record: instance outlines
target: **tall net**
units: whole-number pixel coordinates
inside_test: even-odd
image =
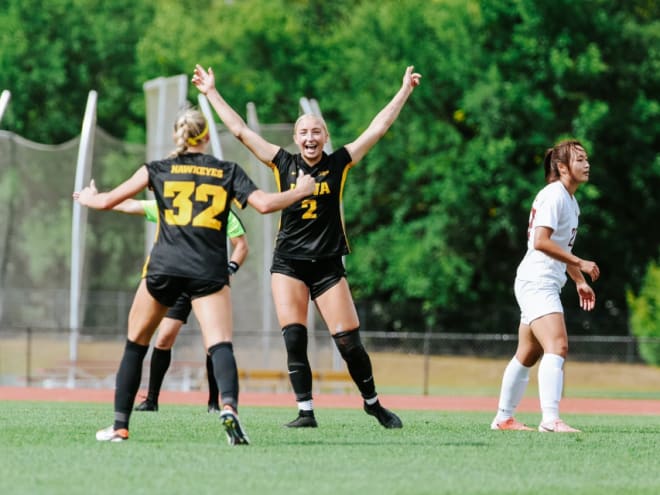
[[[0,207],[4,213],[0,217],[0,288],[2,296],[0,303],[0,323],[3,329],[12,326],[42,328],[68,329],[68,308],[71,236],[72,195],[79,138],[57,145],[45,145],[29,141],[9,132],[0,131]],[[90,212],[88,219],[89,229],[87,233],[83,283],[84,327],[126,325],[114,310],[111,317],[104,317],[99,294],[90,295],[90,291],[126,291],[135,287],[143,254],[143,227],[141,223],[103,212]],[[99,187],[115,185],[116,168],[127,169],[127,162],[134,170],[143,160],[144,146],[120,142],[97,127],[93,163],[93,173]],[[105,280],[115,280],[110,286]]]
[[[67,361],[69,357],[69,300],[70,295],[72,194],[80,137],[58,145],[44,145],[27,140],[10,132],[0,131],[0,265],[0,335],[2,342],[0,357],[0,375],[28,375],[40,367]],[[80,304],[82,317],[81,325],[88,341],[94,333],[125,334],[126,317],[143,255],[143,227],[140,222],[103,212],[89,212]],[[93,172],[100,186],[115,185],[114,175],[126,175],[115,168],[137,168],[144,156],[144,146],[123,143],[96,127]]]

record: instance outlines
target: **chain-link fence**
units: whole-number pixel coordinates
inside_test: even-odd
[[[74,364],[68,360],[68,328],[28,327],[4,327],[0,335],[0,385],[57,387],[70,386],[71,370],[75,369],[75,387],[112,388],[116,371],[126,338],[124,328],[99,327],[81,330],[78,347],[78,359]],[[414,357],[419,360],[461,356],[488,360],[496,359],[507,360],[513,355],[516,345],[516,334],[464,334],[436,332],[402,332],[362,331],[362,337],[366,347],[374,355],[396,355]],[[183,390],[205,387],[206,382],[202,379],[204,372],[205,353],[197,323],[193,320],[184,326],[174,347],[172,369],[167,376],[164,388]],[[244,370],[286,370],[286,359],[284,345],[278,332],[274,332],[265,339],[262,330],[255,329],[235,332],[234,345],[239,367]],[[640,339],[624,336],[570,336],[570,361],[640,364],[637,349]],[[335,349],[328,332],[319,330],[311,334],[309,349],[310,361],[314,370],[344,370],[345,366]],[[419,388],[428,378],[427,371],[419,375]],[[643,341],[660,343],[660,339],[646,339]]]

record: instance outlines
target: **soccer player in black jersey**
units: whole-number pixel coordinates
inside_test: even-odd
[[[151,338],[168,309],[184,293],[190,296],[193,310],[201,328],[205,345],[213,363],[214,374],[220,389],[222,406],[220,417],[230,445],[248,444],[248,439],[238,420],[238,373],[232,345],[233,329],[226,242],[226,227],[231,201],[241,208],[249,204],[261,213],[277,211],[312,195],[316,183],[312,177],[301,172],[294,188],[280,193],[269,193],[259,189],[237,163],[219,160],[204,153],[209,141],[207,122],[199,110],[187,109],[178,116],[174,127],[176,150],[167,158],[144,164],[127,180],[109,192],[99,193],[88,186],[74,195],[80,204],[96,209],[110,209],[148,187],[152,189],[158,205],[158,223],[157,236],[148,259],[129,314],[127,342],[116,377],[114,425],[97,432],[96,440],[120,442],[128,439],[129,418],[140,383],[143,363]]]
[[[160,391],[172,358],[172,348],[182,327],[186,323],[192,309],[190,297],[183,293],[169,309],[160,324],[151,355],[148,389],[146,398],[133,409],[137,411],[158,411],[158,402]],[[241,220],[230,210],[227,223],[227,235],[232,245],[232,252],[228,267],[229,274],[233,275],[238,271],[248,255],[249,249],[246,232]],[[129,198],[115,206],[113,210],[132,215],[144,216],[150,222],[158,222],[158,207],[155,200],[140,200]],[[205,366],[207,371],[208,391],[208,413],[220,412],[218,385],[214,376],[211,358],[207,353]],[[89,187],[96,191],[95,183],[92,178]]]
[[[316,185],[314,195],[297,202],[283,210],[271,270],[272,293],[287,352],[287,365],[299,412],[298,417],[286,425],[290,427],[316,427],[312,398],[312,375],[307,353],[307,320],[309,300],[314,301],[328,328],[364,400],[364,410],[386,428],[402,428],[402,422],[398,416],[381,405],[376,392],[370,359],[360,340],[359,321],[341,257],[349,252],[341,210],[342,191],[348,170],[362,159],[391,126],[415,87],[420,83],[421,75],[413,72],[412,65],[406,68],[401,87],[392,99],[374,118],[366,130],[355,140],[329,155],[322,150],[330,135],[321,117],[303,114],[295,123],[293,139],[301,152],[293,154],[267,141],[248,127],[244,120],[233,110],[216,89],[213,70],[196,65],[192,82],[208,99],[226,126],[259,160],[272,169],[279,190],[284,191],[292,187],[296,177],[301,171],[315,177]]]

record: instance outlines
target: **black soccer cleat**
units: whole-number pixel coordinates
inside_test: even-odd
[[[301,428],[305,427],[312,428],[316,428],[318,425],[314,415],[314,411],[306,411],[300,410],[297,418],[290,422],[283,425],[290,428]]]
[[[136,406],[135,405],[134,411],[151,411],[155,412],[158,411],[158,404],[148,399],[147,399],[142,402]]]
[[[249,440],[239,422],[238,415],[232,411],[226,409],[221,412],[220,419],[225,430],[228,444],[233,446],[238,445],[249,445]]]
[[[385,408],[378,401],[370,406],[365,401],[364,406],[364,411],[368,414],[375,417],[384,428],[392,429],[401,428],[403,425],[401,419],[391,411]]]
[[[216,414],[222,412],[218,403],[209,403],[208,406],[208,413],[211,414]]]

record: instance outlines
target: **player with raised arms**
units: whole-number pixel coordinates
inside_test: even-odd
[[[273,298],[287,353],[287,368],[298,407],[298,417],[285,425],[291,427],[317,427],[313,406],[311,367],[307,356],[308,335],[306,326],[310,299],[315,303],[364,401],[363,406],[366,413],[374,416],[384,428],[402,428],[402,422],[398,416],[381,405],[376,390],[370,358],[360,339],[358,318],[342,259],[349,251],[343,220],[341,203],[347,174],[384,135],[396,119],[413,90],[420,82],[421,75],[414,72],[412,65],[406,68],[400,88],[388,104],[374,117],[369,125],[357,139],[328,155],[323,149],[330,136],[323,118],[313,115],[303,115],[295,122],[293,138],[300,152],[293,154],[267,141],[248,127],[244,120],[233,110],[216,89],[213,70],[197,65],[191,81],[207,98],[231,133],[247,147],[259,160],[272,169],[278,189],[284,191],[292,187],[294,179],[301,171],[314,177],[317,183],[314,195],[283,209],[271,269],[271,283]]]

